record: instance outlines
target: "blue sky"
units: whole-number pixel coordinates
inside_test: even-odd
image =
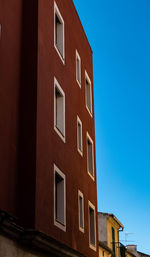
[[[98,192],[98,210],[101,211],[114,213],[126,228],[120,235],[121,240],[125,240],[125,233],[133,233],[126,235],[127,244],[137,244],[138,250],[150,254],[150,1],[148,0],[83,0],[74,0],[74,2],[93,51],[94,79],[95,113],[96,143],[97,176]]]

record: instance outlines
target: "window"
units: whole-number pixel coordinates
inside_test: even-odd
[[[65,54],[64,45],[64,21],[62,17],[56,4],[55,2],[54,4],[54,45],[63,63],[64,63]]]
[[[91,248],[96,251],[96,231],[95,216],[95,207],[89,200],[88,204],[89,203],[88,207],[89,209],[89,244],[90,248]]]
[[[79,218],[79,230],[82,232],[84,232],[84,199],[83,195],[81,191],[78,191],[78,204]]]
[[[54,78],[54,128],[55,130],[64,142],[65,142],[65,95],[56,78]]]
[[[54,224],[58,227],[64,231],[66,231],[66,188],[65,175],[60,171],[56,165],[54,165]]]
[[[91,138],[87,132],[87,163],[88,171],[89,175],[93,178],[91,179],[94,179],[94,159],[93,146],[93,142]]]
[[[86,105],[87,109],[92,117],[92,94],[91,81],[86,71],[85,72],[85,85],[86,99]]]
[[[78,150],[81,155],[83,154],[83,149],[82,134],[82,123],[78,116],[77,117],[77,146]]]
[[[115,251],[115,231],[113,227],[112,228],[112,249],[113,255],[111,256],[115,257],[116,256]]]
[[[81,60],[79,55],[76,49],[76,79],[80,87],[81,87]]]

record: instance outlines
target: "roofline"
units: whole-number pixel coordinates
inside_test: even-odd
[[[147,256],[149,257],[150,255],[139,251],[136,252],[142,255]]]
[[[126,247],[126,252],[133,256],[134,257],[136,257],[136,253],[135,255],[130,249],[129,251]]]
[[[97,213],[99,213],[110,216],[115,220],[122,229],[123,232],[124,227],[122,223],[119,221],[115,215],[111,213],[99,212]]]

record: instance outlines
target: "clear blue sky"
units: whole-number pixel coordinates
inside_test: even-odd
[[[129,244],[138,244],[138,250],[150,254],[150,0],[74,0],[74,2],[85,30],[93,51],[95,112],[97,165],[98,199],[98,210],[101,211],[114,213],[124,225],[125,229],[119,237],[125,241],[125,232],[134,233],[128,235],[127,238]]]

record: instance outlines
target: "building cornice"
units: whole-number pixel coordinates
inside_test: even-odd
[[[99,241],[99,246],[103,248],[107,251],[112,254],[112,250],[104,243],[105,242]]]
[[[0,210],[0,234],[1,234],[14,240],[22,246],[28,247],[31,249],[37,250],[43,252],[52,253],[58,256],[65,257],[85,257],[84,255],[69,247],[64,244],[61,243],[55,239],[37,230],[28,230],[21,227],[16,224],[17,220],[16,218],[8,214],[7,212]]]

